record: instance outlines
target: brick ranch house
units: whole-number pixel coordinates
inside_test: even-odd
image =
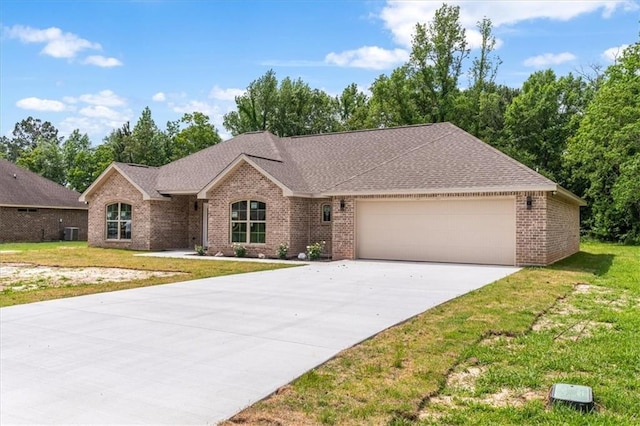
[[[73,239],[87,240],[88,206],[78,201],[80,194],[6,160],[0,158],[0,242],[35,242],[60,240],[64,238],[65,228],[74,228]]]
[[[579,208],[584,201],[555,183],[449,123],[281,138],[264,131],[243,134],[161,167],[113,163],[79,198],[89,203],[89,244],[93,246],[153,250],[206,246],[209,253],[233,254],[232,243],[245,244],[248,254],[273,256],[280,243],[288,243],[290,255],[305,251],[307,245],[319,241],[326,241],[325,254],[335,259],[376,259],[518,265],[547,265],[579,251]]]

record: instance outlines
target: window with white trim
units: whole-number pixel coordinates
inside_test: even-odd
[[[130,204],[122,203],[115,203],[107,206],[106,211],[106,238],[109,240],[131,240],[132,215],[132,207]]]
[[[331,222],[332,218],[332,208],[331,204],[323,204],[321,207],[322,218],[322,222],[325,223]]]
[[[254,200],[243,200],[231,204],[231,215],[230,219],[231,239],[231,243],[253,243],[264,244],[266,241],[266,203]]]

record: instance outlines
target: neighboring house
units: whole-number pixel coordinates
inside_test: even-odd
[[[88,208],[86,204],[78,201],[80,194],[6,160],[0,158],[0,242],[34,242],[59,240],[64,239],[66,227],[68,239],[74,239],[87,240]]]
[[[306,251],[306,245],[325,240],[325,254],[335,259],[377,259],[519,265],[547,265],[579,251],[579,208],[585,201],[450,123],[281,138],[264,131],[244,134],[158,168],[114,162],[84,193],[80,200],[89,202],[89,245],[150,250],[207,246],[209,253],[233,254],[232,244],[245,244],[248,254],[273,256],[280,243],[287,243],[291,255]]]

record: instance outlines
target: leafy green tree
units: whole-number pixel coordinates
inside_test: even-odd
[[[180,120],[175,122],[171,122],[167,124],[167,132],[168,148],[164,149],[169,153],[167,160],[173,161],[201,150],[212,145],[219,143],[221,139],[214,125],[210,124],[208,116],[200,112],[194,112],[191,114],[184,114]],[[180,130],[180,125],[186,125],[186,127]]]
[[[27,152],[25,152],[17,159],[17,164],[30,170],[46,178],[62,185],[66,185],[66,176],[62,152],[57,139],[53,139],[41,137],[37,140],[35,147]]]
[[[150,107],[145,107],[131,134],[129,141],[125,148],[125,152],[131,159],[133,163],[155,166],[166,164],[167,160],[165,154],[162,140],[163,136],[152,118]]]
[[[409,64],[415,86],[415,103],[418,114],[422,122],[440,122],[449,120],[452,116],[454,101],[458,91],[458,82],[464,60],[470,55],[467,46],[465,31],[460,22],[460,7],[444,5],[435,12],[434,20],[427,24],[416,24],[415,31],[412,41],[412,50]]]
[[[412,81],[410,75],[409,67],[407,65],[394,69],[390,76],[381,75],[374,81],[370,89],[372,94],[369,104],[369,108],[367,122],[367,127],[376,128],[415,124],[422,122],[419,117],[413,97],[414,90]]]
[[[96,179],[112,162],[117,161],[114,157],[113,148],[106,143],[103,143],[95,148],[92,153],[92,160],[95,168],[94,173]]]
[[[79,192],[83,192],[93,181],[98,175],[93,152],[90,139],[87,134],[81,134],[77,128],[65,139],[62,145],[62,150],[63,162],[66,174],[66,182],[67,186]]]
[[[106,150],[110,151],[110,155],[105,155],[104,158],[110,157],[111,161],[127,163],[135,163],[134,159],[127,148],[130,143],[131,143],[132,135],[130,128],[130,123],[126,122],[122,127],[111,131],[109,135],[104,138],[102,147],[103,145]]]
[[[512,156],[535,170],[564,185],[566,176],[563,172],[563,156],[568,140],[577,130],[577,125],[586,105],[585,93],[587,89],[585,82],[579,77],[575,77],[571,74],[557,79],[555,74],[551,69],[533,73],[523,85],[522,91],[511,103],[505,112],[505,127],[503,149]]]
[[[568,142],[566,160],[570,172],[572,188],[580,194],[588,201],[590,209],[584,223],[595,237],[607,240],[618,240],[636,244],[640,242],[640,41],[628,47],[617,63],[611,66],[606,70],[599,89],[587,109],[576,133]]]
[[[335,100],[340,130],[355,130],[367,128],[367,118],[369,111],[369,100],[366,94],[360,91],[354,82],[344,89],[341,95],[337,96]]]
[[[10,139],[7,137],[3,135],[4,136],[0,136],[0,158],[3,159],[7,159],[8,150],[9,150]]]
[[[254,131],[266,130],[270,128],[277,108],[278,88],[278,83],[274,70],[269,70],[265,75],[250,83],[245,93],[235,98],[237,110],[224,115],[223,125],[227,129],[234,135]]]
[[[250,83],[246,91],[243,95],[236,97],[237,110],[224,115],[223,125],[234,135],[252,131],[258,131],[267,130],[279,136],[288,136],[321,133],[336,130],[340,127],[336,117],[336,104],[334,99],[319,89],[312,89],[300,79],[294,80],[287,77],[279,85],[274,72],[270,70],[265,75]]]
[[[39,119],[30,116],[16,124],[12,133],[12,138],[3,137],[0,141],[0,151],[2,151],[4,158],[15,163],[24,153],[35,149],[39,142],[43,140],[52,142],[59,143],[58,130],[48,121],[43,122]]]
[[[477,27],[482,39],[479,54],[473,61],[470,71],[471,79],[469,88],[459,95],[467,106],[454,115],[459,121],[468,121],[462,127],[481,139],[486,139],[489,134],[496,131],[495,125],[497,116],[504,113],[504,109],[499,108],[503,103],[500,95],[496,93],[495,77],[499,66],[502,62],[499,57],[493,53],[496,46],[496,40],[492,33],[492,23],[490,19],[485,18],[477,23]]]

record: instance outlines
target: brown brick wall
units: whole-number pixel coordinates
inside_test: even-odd
[[[208,237],[209,241],[208,246],[209,253],[222,252],[226,255],[233,255],[232,245],[230,241],[230,213],[231,203],[244,200],[255,200],[267,203],[266,222],[266,244],[243,244],[247,249],[248,256],[256,256],[261,253],[266,256],[273,257],[278,246],[283,242],[291,246],[289,235],[291,203],[289,199],[283,196],[280,188],[252,167],[246,163],[239,166],[235,171],[231,172],[222,184],[207,193],[207,198],[209,202]],[[302,208],[299,203],[294,202],[296,210]]]
[[[334,197],[332,201],[333,211],[332,252],[332,260],[355,259],[355,197]],[[345,204],[344,210],[340,209],[341,200],[344,200]]]
[[[301,198],[288,198],[289,209],[288,213],[289,219],[289,243],[289,256],[296,256],[302,252],[306,252],[306,248],[310,243],[310,219],[309,215],[310,211],[310,206],[309,199]]]
[[[546,223],[546,196],[544,192],[528,192],[516,194],[516,265],[546,265],[547,240]],[[531,197],[532,203],[531,208],[527,209],[526,203],[527,195]]]
[[[146,250],[150,250],[150,202],[142,200],[142,194],[134,187],[120,173],[115,173],[107,178],[98,191],[89,198],[89,223],[88,242],[90,246]],[[106,240],[106,206],[116,202],[132,204],[132,239],[119,241],[111,240]]]
[[[560,196],[547,193],[547,252],[546,263],[550,264],[569,256],[579,251],[580,239],[579,227],[580,223],[580,215],[579,206],[562,199]]]
[[[579,207],[576,205],[545,192],[488,192],[484,193],[429,194],[423,195],[416,194],[377,196],[361,196],[356,199],[401,199],[460,198],[506,196],[515,196],[516,208],[516,264],[521,266],[528,265],[547,265],[579,251]],[[355,259],[355,197],[333,197],[333,259]],[[526,202],[527,195],[532,197],[532,209],[527,209]],[[341,199],[345,200],[345,210],[341,212],[339,207]]]
[[[179,195],[171,197],[170,201],[150,201],[150,249],[155,250],[173,248],[187,248],[189,245],[189,218],[190,214],[188,207],[189,196]]]
[[[324,254],[328,256],[332,256],[332,246],[333,232],[332,227],[334,211],[332,199],[311,199],[309,203],[310,236],[309,241],[310,244],[317,242],[324,241],[325,245]],[[324,204],[328,204],[332,205],[332,222],[322,222],[322,207]]]
[[[245,244],[248,256],[256,256],[260,254],[270,257],[274,257],[279,244],[286,243],[289,247],[289,256],[294,257],[306,250],[307,245],[317,241],[325,241],[325,254],[330,256],[332,239],[331,224],[322,224],[321,205],[332,200],[315,200],[297,197],[285,197],[280,188],[248,164],[243,164],[230,174],[221,185],[207,193],[210,205],[208,226],[209,242],[209,253],[222,252],[226,255],[234,255],[230,239],[230,227],[229,220],[231,203],[243,200],[255,200],[267,203],[267,231],[265,244]]]
[[[29,208],[30,211],[23,211],[18,207],[0,207],[0,242],[28,242],[55,241],[63,239],[64,227],[74,227],[79,228],[78,233],[79,240],[86,241],[88,226],[88,210],[37,208]]]

